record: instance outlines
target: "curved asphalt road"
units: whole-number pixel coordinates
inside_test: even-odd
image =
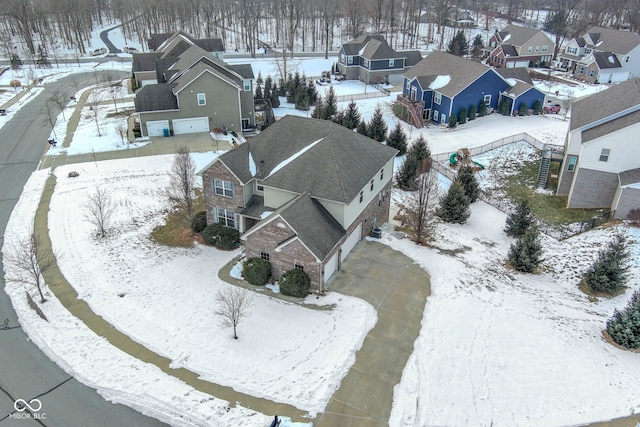
[[[128,407],[107,402],[95,390],[81,384],[71,377],[43,354],[29,339],[20,327],[10,301],[4,290],[4,277],[0,275],[0,427],[25,427],[36,426],[65,427],[162,426],[166,425],[157,420],[144,416]],[[8,219],[31,173],[36,169],[51,130],[50,126],[44,123],[45,116],[43,106],[52,90],[59,89],[71,97],[77,90],[70,83],[72,76],[46,85],[44,92],[22,108],[0,131],[0,247],[4,242],[4,234]],[[46,419],[36,421],[32,420],[9,418],[9,414],[15,413],[14,402],[17,398],[28,401],[36,397],[43,403],[40,413],[46,413]],[[96,83],[96,76],[92,73],[75,75],[83,87]],[[129,73],[121,73],[125,78]],[[4,328],[6,318],[8,328]]]
[[[100,37],[102,41],[106,44],[109,53],[122,53],[122,51],[116,47],[115,46],[109,39],[108,37],[108,33],[112,30],[121,26],[123,24],[121,24],[105,30],[100,33]]]

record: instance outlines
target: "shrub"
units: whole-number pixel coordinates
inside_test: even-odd
[[[308,293],[310,286],[310,279],[306,272],[296,269],[285,272],[280,279],[279,284],[280,292],[284,295],[299,297],[305,297]]]
[[[221,230],[224,226],[221,224],[214,223],[207,226],[201,233],[204,242],[210,245],[215,246],[217,241],[217,238]]]
[[[484,101],[485,100],[481,100],[478,106],[478,115],[479,117],[483,117],[485,116],[487,111],[487,107]]]
[[[617,234],[611,242],[609,242],[606,248],[599,252],[597,259],[585,274],[584,279],[589,288],[594,291],[612,295],[623,289],[628,278],[627,273],[628,268],[627,263],[630,255],[627,246],[626,238],[621,234]]]
[[[515,243],[511,245],[508,256],[509,264],[517,270],[523,272],[532,272],[537,268],[540,263],[541,246],[538,240],[538,232],[536,227],[530,227],[524,234],[524,236]]]
[[[457,122],[456,116],[452,114],[449,118],[448,125],[449,128],[453,128],[456,126]]]
[[[440,205],[436,212],[436,215],[446,222],[464,224],[470,215],[470,203],[469,199],[466,195],[461,183],[456,180],[450,187],[448,193],[440,200]]]
[[[192,219],[191,224],[191,229],[196,233],[202,233],[205,228],[207,227],[206,212],[207,211],[201,211],[196,213]]]
[[[542,110],[542,103],[539,99],[535,101],[533,107],[533,114],[535,115],[539,115]]]
[[[636,290],[632,295],[626,307],[621,311],[615,310],[613,315],[607,322],[606,329],[612,340],[618,344],[627,348],[634,349],[640,348],[640,290]]]
[[[463,166],[460,170],[457,175],[456,180],[460,182],[463,188],[466,195],[471,203],[476,202],[480,194],[480,188],[472,166]]]
[[[467,119],[470,121],[475,119],[476,118],[477,108],[475,105],[471,105],[469,108],[468,115]]]
[[[519,105],[518,112],[519,116],[523,116],[526,115],[527,111],[527,106],[525,102],[521,102]]]
[[[234,249],[237,245],[239,238],[240,234],[238,230],[228,227],[223,227],[220,232],[217,239],[216,247],[220,249],[229,250]]]
[[[243,269],[242,273],[244,277],[250,284],[260,286],[266,284],[270,276],[271,272],[271,266],[269,262],[265,260],[258,258],[248,258],[243,264]]]
[[[507,235],[513,237],[522,237],[533,222],[533,217],[530,211],[528,199],[527,201],[526,199],[519,202],[516,210],[507,217],[506,221],[506,225],[504,230]]]
[[[462,124],[466,123],[467,119],[467,112],[465,108],[462,108],[459,112],[458,117],[458,121],[461,125]]]

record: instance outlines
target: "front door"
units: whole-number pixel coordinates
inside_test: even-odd
[[[412,86],[411,88],[410,95],[410,100],[412,101],[416,101],[417,97],[417,91],[416,87]]]
[[[425,120],[429,120],[430,118],[431,113],[431,109],[424,109],[423,112],[423,119]]]

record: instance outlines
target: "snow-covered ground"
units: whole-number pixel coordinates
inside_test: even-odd
[[[8,108],[4,116],[0,116],[0,128],[2,128],[8,121],[12,119],[16,112],[21,108],[27,104],[42,92],[43,88],[39,87],[33,89],[29,91],[24,90],[19,93],[19,97],[15,104]],[[0,106],[10,98],[17,94],[17,92],[14,92],[12,88],[6,92],[0,92]],[[10,97],[5,95],[10,92]],[[3,95],[5,96],[3,101]]]

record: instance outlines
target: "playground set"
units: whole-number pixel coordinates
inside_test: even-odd
[[[449,158],[450,162],[450,166],[454,168],[458,171],[463,167],[467,166],[472,167],[474,172],[478,172],[486,168],[481,164],[472,160],[471,155],[469,149],[465,148],[462,148],[451,154]]]

